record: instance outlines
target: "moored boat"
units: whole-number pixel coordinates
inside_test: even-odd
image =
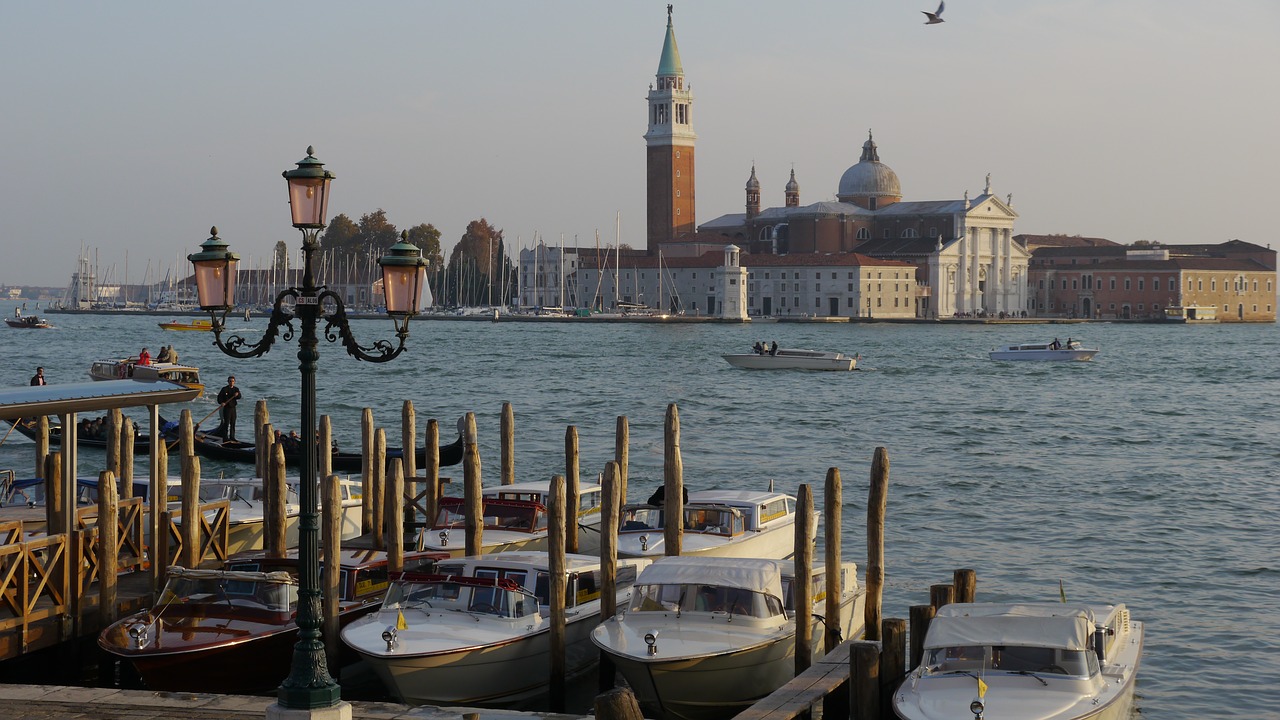
[[[162,322],[157,325],[162,329],[176,331],[196,331],[207,332],[212,330],[212,325],[211,320],[196,318],[188,320]]]
[[[441,561],[432,575],[408,573],[392,582],[379,611],[344,628],[342,642],[357,651],[399,701],[413,705],[506,705],[546,693],[549,681],[551,625],[549,615],[548,555],[544,552],[510,552]],[[599,558],[569,553],[566,558],[565,672],[569,679],[587,672],[600,658],[588,637],[599,619],[602,581]],[[617,603],[626,605],[638,569],[648,564],[647,560],[619,560],[616,576]]]
[[[298,563],[296,555],[271,560],[260,553],[229,559],[224,570],[170,568],[168,583],[152,608],[115,622],[101,633],[97,642],[104,651],[133,663],[148,688],[159,691],[238,693],[269,692],[288,675],[298,629],[296,624]],[[339,622],[344,625],[376,609],[388,584],[386,553],[371,550],[341,551]],[[439,557],[431,553],[405,552],[405,567],[428,571]]]
[[[547,550],[549,482],[526,482],[483,488],[481,492],[481,514],[484,520],[481,554],[524,550]],[[438,515],[430,527],[422,527],[416,545],[424,549],[448,552],[458,557],[466,553],[463,532],[465,520],[464,499],[459,497],[442,497],[439,502]],[[593,552],[600,547],[600,527],[601,485],[583,482],[579,487],[579,500],[577,504],[578,547],[581,552]]]
[[[850,371],[855,369],[859,357],[846,355],[840,352],[819,351],[802,349],[779,348],[775,350],[738,354],[727,354],[721,355],[728,363],[736,367],[748,369],[793,369],[831,371]]]
[[[199,369],[193,366],[181,364],[152,362],[144,365],[138,364],[137,358],[99,360],[92,363],[89,374],[92,379],[98,381],[115,380],[132,378],[137,380],[152,381],[162,380],[176,383],[203,392],[204,386],[200,379]]]
[[[741,490],[707,490],[689,492],[684,508],[684,531],[681,541],[681,555],[703,555],[727,557],[786,559],[794,554],[794,527],[796,516],[796,497],[781,492]],[[628,504],[623,508],[618,535],[618,557],[660,557],[665,555],[665,508],[656,494],[646,504]]]
[[[1028,343],[1004,346],[992,350],[989,354],[991,360],[1002,361],[1091,361],[1100,350],[1097,348],[1084,348],[1080,342],[1069,338],[1065,344],[1056,339],[1051,342],[1039,343]]]
[[[710,720],[731,717],[792,679],[794,672],[796,631],[792,587],[795,577],[793,564],[770,559],[694,557],[679,556],[659,559],[640,573],[627,610],[603,621],[592,633],[592,640],[612,661],[631,686],[648,718]],[[861,636],[866,593],[858,586],[856,565],[850,561],[841,567],[840,617],[829,619],[838,625],[842,639]],[[819,564],[808,579],[814,589],[812,641],[815,658],[823,652],[826,568]]]
[[[106,415],[98,418],[81,418],[77,424],[76,437],[77,447],[89,447],[104,448],[108,445],[106,425]],[[37,439],[37,419],[33,418],[7,419],[21,435],[33,440]],[[62,427],[59,419],[51,417],[49,421],[49,443],[51,447],[59,447],[62,441]],[[141,433],[135,425],[134,446],[134,455],[143,455],[149,452],[150,444],[149,437]]]
[[[939,720],[972,716],[989,720],[1125,720],[1130,717],[1136,678],[1143,642],[1143,623],[1132,620],[1125,605],[1088,605],[1057,603],[1000,604],[996,603],[958,603],[940,607],[927,632],[921,665],[911,672],[892,699],[895,714],[904,720]]]

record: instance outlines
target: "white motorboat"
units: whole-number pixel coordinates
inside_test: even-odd
[[[893,698],[894,712],[904,720],[950,720],[972,716],[977,720],[1127,720],[1130,716],[1136,677],[1143,641],[1143,623],[1132,621],[1125,605],[959,603],[940,607],[926,634],[923,663],[909,674]]]
[[[202,481],[200,488],[201,503],[229,500],[228,554],[233,554],[253,550],[263,549],[264,533],[264,485],[260,478],[244,479],[223,479]],[[345,478],[339,481],[339,494],[342,510],[340,530],[342,540],[350,540],[362,535],[362,497],[360,480]],[[286,516],[285,547],[296,547],[298,543],[300,514],[299,481],[295,478],[286,482],[285,512]],[[170,495],[171,507],[180,501],[180,496]],[[180,492],[182,486],[170,484],[171,493]]]
[[[128,378],[151,381],[164,380],[177,383],[186,387],[203,391],[204,387],[197,367],[181,364],[152,362],[141,366],[135,356],[130,358],[98,360],[92,363],[88,373],[94,381],[118,380]]]
[[[413,705],[505,705],[545,693],[549,684],[550,642],[548,555],[544,552],[508,552],[500,554],[442,560],[432,575],[407,575],[392,582],[379,612],[349,625],[342,633],[342,640],[372,667],[389,691],[401,702]],[[588,638],[599,619],[601,578],[599,558],[571,553],[567,557],[565,669],[567,678],[577,677],[594,666],[600,657]],[[619,560],[616,575],[618,606],[627,605],[637,573],[649,560]]]
[[[1069,338],[1066,344],[1056,340],[1045,343],[1029,343],[1003,346],[992,350],[989,355],[991,360],[1002,361],[1090,361],[1099,352],[1099,348],[1084,348],[1080,342]]]
[[[684,531],[681,541],[681,555],[701,555],[725,557],[786,559],[794,554],[794,527],[796,516],[796,497],[781,492],[740,490],[707,490],[689,492],[684,509]],[[628,504],[623,508],[617,540],[619,557],[661,557],[665,555],[665,510],[661,504]]]
[[[547,539],[549,482],[527,482],[483,488],[481,494],[484,528],[482,534],[481,554],[519,550],[547,550]],[[465,522],[464,498],[446,497],[440,500],[437,518],[431,527],[421,529],[416,544],[421,549],[447,552],[456,557],[465,554],[464,526]],[[585,553],[598,551],[600,544],[600,519],[601,485],[583,482],[579,487],[578,516],[578,550]]]
[[[779,349],[740,354],[725,354],[721,356],[733,366],[748,369],[793,369],[835,371],[852,371],[856,366],[859,356],[848,356],[843,353],[802,349]]]
[[[794,678],[795,628],[793,597],[794,565],[771,559],[691,557],[662,558],[641,571],[628,609],[595,628],[591,640],[611,659],[636,694],[647,717],[692,720],[727,719]],[[847,561],[841,569],[842,585],[838,623],[842,639],[862,635],[865,592],[858,585],[856,564]],[[825,567],[818,565],[809,580],[815,590],[813,613],[825,614]],[[822,654],[825,622],[814,616],[812,635],[815,658]]]

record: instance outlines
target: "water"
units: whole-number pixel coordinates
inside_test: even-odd
[[[330,415],[341,447],[358,449],[361,408],[370,407],[397,446],[401,401],[413,400],[422,430],[428,417],[438,418],[446,442],[459,415],[476,412],[487,483],[498,478],[501,404],[515,405],[517,479],[543,478],[562,471],[565,427],[578,426],[583,477],[594,476],[612,456],[616,416],[630,418],[632,497],[644,497],[661,482],[663,419],[668,402],[680,406],[684,476],[691,488],[812,485],[819,503],[826,469],[839,466],[845,486],[844,551],[849,558],[864,559],[866,484],[875,447],[887,447],[891,464],[886,536],[886,616],[905,617],[908,605],[926,603],[929,584],[949,581],[953,568],[977,569],[979,600],[1057,600],[1061,583],[1070,600],[1126,603],[1148,632],[1137,703],[1148,717],[1274,716],[1280,682],[1280,625],[1273,610],[1280,585],[1280,535],[1275,530],[1280,458],[1274,439],[1280,431],[1280,330],[1274,325],[1173,326],[1101,324],[1061,326],[790,325],[605,325],[419,321],[411,325],[410,351],[390,364],[361,364],[322,340],[319,377],[320,413]],[[230,373],[242,388],[241,426],[249,426],[254,401],[267,398],[277,428],[294,428],[299,414],[296,343],[279,344],[266,358],[239,361],[222,355],[204,334],[161,331],[152,317],[54,315],[58,331],[1,330],[0,378],[24,385],[40,363],[52,383],[83,380],[91,360],[175,343],[184,361],[199,365],[212,395]],[[718,354],[745,351],[756,340],[776,340],[781,345],[862,353],[861,370],[851,373],[754,372],[731,368]],[[996,345],[1071,335],[1103,350],[1094,363],[992,363],[985,354]],[[0,449],[0,467],[30,474],[32,444],[14,434]],[[389,320],[354,322],[360,341],[393,337]],[[81,470],[95,472],[102,456],[86,450]],[[205,463],[205,474],[244,473],[244,469]],[[192,405],[195,420],[215,409],[205,398]],[[230,324],[262,331],[265,319]]]

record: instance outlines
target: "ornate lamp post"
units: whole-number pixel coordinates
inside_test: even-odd
[[[297,168],[282,173],[288,184],[293,226],[303,232],[304,269],[301,287],[289,287],[278,294],[263,338],[253,345],[238,334],[222,339],[225,318],[234,305],[235,276],[238,258],[212,228],[212,235],[190,259],[194,266],[201,308],[210,313],[216,346],[231,357],[248,358],[266,355],[279,335],[286,342],[295,335],[294,321],[301,323],[298,356],[301,375],[301,430],[303,449],[300,465],[299,569],[300,574],[297,622],[300,629],[290,673],[278,690],[278,707],[293,711],[332,707],[340,703],[340,688],[328,672],[321,635],[322,617],[319,583],[316,383],[318,322],[325,321],[324,335],[329,342],[341,341],[350,356],[370,362],[388,362],[405,350],[409,319],[417,314],[426,286],[426,262],[417,248],[407,242],[407,233],[380,260],[387,311],[394,323],[398,345],[380,339],[368,347],[359,345],[352,334],[340,295],[314,283],[312,257],[319,248],[318,234],[325,226],[330,181],[334,178],[308,147],[307,157],[297,163]]]

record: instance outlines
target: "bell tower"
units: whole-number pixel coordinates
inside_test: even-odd
[[[672,24],[672,5],[667,5],[668,21],[655,84],[651,85],[648,95],[648,129],[644,137],[647,148],[647,247],[650,252],[656,251],[661,244],[674,241],[693,234],[696,228],[694,166],[694,147],[696,139],[691,120],[692,92],[686,84]]]

